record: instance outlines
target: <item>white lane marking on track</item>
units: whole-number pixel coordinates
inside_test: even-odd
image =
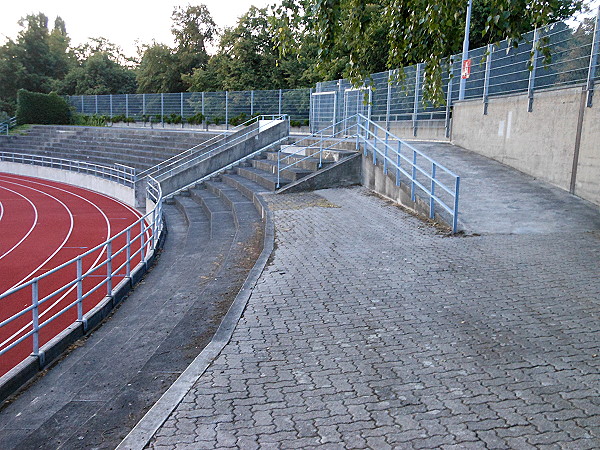
[[[2,220],[4,213],[4,208],[2,203],[0,200],[0,221]]]
[[[0,255],[0,260],[6,256],[22,243],[31,233],[37,224],[38,220],[38,213],[37,209],[33,203],[33,202],[23,195],[17,192],[7,188],[1,185],[0,188],[13,193],[24,198],[32,207],[34,211],[34,220],[32,225],[28,231],[19,242],[16,243],[11,249],[7,250],[4,254]]]
[[[69,215],[70,225],[68,232],[62,243],[59,246],[48,258],[33,271],[11,287],[8,290],[12,289],[25,281],[39,270],[57,254],[62,248],[66,243],[70,236],[72,232],[74,223],[73,215],[70,210],[62,201],[55,197],[43,191],[27,186],[14,182],[4,180],[8,183],[18,186],[24,187],[31,190],[38,192],[49,197],[57,202],[63,206]]]
[[[38,185],[55,189],[77,197],[85,201],[94,207],[104,216],[107,227],[107,241],[110,237],[111,231],[110,221],[104,212],[94,203],[92,201],[70,191],[51,185],[31,180],[8,176],[7,178],[15,179],[20,181],[29,182]],[[70,293],[74,290],[76,286],[69,288],[66,292],[39,315],[40,319],[46,315]],[[31,321],[2,342],[0,342],[0,348],[3,347],[25,330],[33,323]],[[87,271],[84,271],[84,276],[92,271],[97,267],[100,260],[105,251],[104,249],[103,249]],[[30,187],[30,189],[36,190],[35,189]]]

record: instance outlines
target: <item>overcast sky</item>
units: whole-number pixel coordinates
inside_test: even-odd
[[[97,2],[84,2],[80,0],[6,0],[0,11],[0,44],[4,43],[8,37],[14,39],[20,30],[17,21],[28,14],[41,12],[49,17],[49,27],[52,28],[56,16],[62,17],[66,23],[68,33],[74,45],[82,44],[90,37],[104,37],[123,48],[124,52],[129,56],[135,56],[135,41],[148,44],[155,40],[172,46],[173,40],[170,31],[171,21],[170,17],[175,6],[185,6],[190,3],[194,5],[204,3],[219,27],[232,26],[236,24],[238,18],[252,6],[263,7],[277,2],[277,0],[206,0],[199,2],[189,1],[159,0],[154,2],[133,0],[104,0]]]

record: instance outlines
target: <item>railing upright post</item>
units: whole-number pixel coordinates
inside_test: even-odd
[[[450,62],[449,81],[448,81],[446,101],[445,122],[445,137],[448,138],[450,137],[451,121],[450,115],[452,104],[452,90],[453,82],[454,62],[451,57]]]
[[[598,61],[598,56],[600,44],[600,6],[599,6],[596,17],[595,21],[595,25],[592,45],[591,50],[590,60],[588,72],[588,76],[586,88],[587,92],[587,107],[592,107],[593,100],[594,86],[596,74],[596,70]]]
[[[398,142],[397,157],[396,161],[397,165],[396,176],[396,186],[400,186],[400,178],[401,170],[400,172],[401,162],[401,157],[402,141],[399,140]]]
[[[417,155],[416,150],[413,150],[412,168],[411,175],[411,199],[414,203],[416,200],[416,187],[415,183],[416,179],[416,173]]]
[[[130,278],[131,276],[131,228],[129,228],[126,232],[126,277]]]
[[[142,104],[143,102],[142,108],[142,112],[145,117],[146,113],[146,93],[142,94]]]
[[[375,166],[377,162],[377,128],[374,127],[373,130],[373,165]]]
[[[484,115],[487,115],[488,111],[488,107],[489,85],[490,75],[492,60],[493,45],[488,43],[487,47],[486,64],[485,68],[484,87],[483,93]]]
[[[539,34],[539,30],[536,26],[534,33],[533,45],[532,66],[529,74],[528,95],[528,112],[533,112],[533,105],[535,85],[535,79],[537,66],[538,52]]]
[[[254,90],[251,90],[250,101],[250,112],[251,118],[254,114]]]
[[[85,114],[84,107],[84,97],[82,94],[81,99],[81,113],[84,114]]]
[[[33,333],[32,337],[33,339],[32,352],[34,356],[39,356],[39,291],[38,280],[34,280],[31,286],[32,286],[32,329]]]
[[[431,184],[430,189],[430,203],[429,207],[430,207],[429,215],[430,219],[434,219],[435,213],[435,190],[436,168],[436,163],[432,162]]]
[[[113,267],[112,262],[112,241],[108,241],[107,244],[107,250],[106,248],[107,254],[107,295],[110,296],[112,291],[112,271]]]
[[[109,102],[110,104],[109,109],[110,107],[110,115],[112,121],[113,113],[113,96],[114,95],[110,94]]]
[[[129,116],[129,98],[128,94],[125,94],[125,106],[126,110],[125,115],[127,119]]]
[[[97,116],[98,112],[98,96],[97,94],[93,97],[95,97],[95,113]]]
[[[452,232],[455,233],[457,232],[458,215],[459,207],[459,195],[460,181],[460,177],[458,176],[456,177],[455,186],[454,208],[453,223],[453,227]]]
[[[79,322],[83,322],[83,307],[82,303],[83,299],[82,300],[83,294],[83,280],[82,276],[83,276],[82,260],[81,256],[78,257],[76,262],[77,272],[77,313]]]
[[[145,257],[145,236],[144,238],[145,230],[145,222],[142,218],[142,220],[140,220],[140,243],[141,245],[140,250],[141,262],[144,263]]]
[[[421,76],[420,75],[422,67],[422,63],[418,63],[416,67],[415,84],[414,98],[413,115],[413,136],[416,137],[417,135],[417,130],[418,122],[417,124],[418,117],[419,95],[419,85]]]

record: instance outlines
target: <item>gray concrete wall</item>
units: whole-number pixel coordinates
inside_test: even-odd
[[[571,178],[575,176],[575,194],[596,204],[600,203],[600,99],[596,98],[596,104],[590,108],[584,108],[579,158],[574,175],[573,171],[579,114],[583,92],[581,87],[541,91],[535,93],[532,112],[527,112],[528,100],[527,94],[490,98],[487,115],[483,114],[482,100],[457,102],[454,107],[452,143],[503,163],[566,190],[570,190]]]
[[[458,102],[454,107],[453,118],[452,143],[506,164],[532,176],[542,179],[568,191],[570,184],[578,117],[581,95],[581,87],[535,93],[533,112],[528,112],[528,98],[526,94],[489,99],[488,115],[483,114],[482,100]]]
[[[64,183],[81,187],[101,193],[117,199],[131,206],[135,207],[135,198],[134,189],[112,181],[88,174],[81,173],[65,170],[55,168],[1,161],[0,164],[0,172],[4,172],[40,178]]]
[[[449,141],[449,138],[446,138],[445,133],[445,120],[441,119],[433,119],[431,120],[419,120],[417,124],[416,137],[414,134],[413,124],[412,120],[396,121],[390,122],[390,132],[400,138],[406,140],[414,139],[425,140],[434,140]],[[375,122],[383,128],[387,127],[385,121],[381,122]]]
[[[597,91],[594,101],[594,105],[590,108],[585,108],[580,149],[576,176],[575,189],[575,194],[600,206],[600,95]]]

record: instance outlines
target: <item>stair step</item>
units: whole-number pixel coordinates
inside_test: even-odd
[[[268,191],[265,187],[249,179],[235,173],[233,174],[222,175],[223,182],[233,187],[239,191],[247,198],[252,201],[255,193],[263,193]]]
[[[308,157],[301,155],[281,155],[282,160],[281,162],[284,166],[289,164],[296,163],[296,167],[314,172],[320,169],[319,165],[322,164],[322,166],[333,163],[334,162],[329,160],[323,159],[321,162],[318,157]],[[266,157],[270,160],[276,163],[278,158],[280,154],[277,152],[267,152]]]
[[[219,196],[222,200],[225,203],[231,208],[234,213],[234,218],[239,229],[245,224],[262,222],[253,202],[243,195],[240,191],[226,183],[221,181],[216,182],[208,181],[205,184],[208,190],[214,194]]]
[[[197,187],[189,190],[191,196],[191,200],[197,203],[203,210],[210,221],[211,234],[211,238],[230,237],[235,234],[235,229],[233,213],[231,209],[218,197],[203,187]]]
[[[261,185],[266,188],[270,191],[274,192],[277,188],[277,177],[275,174],[269,173],[253,167],[238,167],[237,173],[241,176],[249,179]],[[279,187],[289,184],[291,180],[284,178],[280,178],[279,183]]]
[[[313,171],[304,169],[297,167],[288,167],[282,171],[282,176],[293,181],[296,181],[314,172]],[[277,165],[277,161],[270,160],[253,160],[252,163],[253,167],[264,171],[269,173],[276,174],[278,169]],[[292,163],[291,161],[281,165],[284,167]]]

